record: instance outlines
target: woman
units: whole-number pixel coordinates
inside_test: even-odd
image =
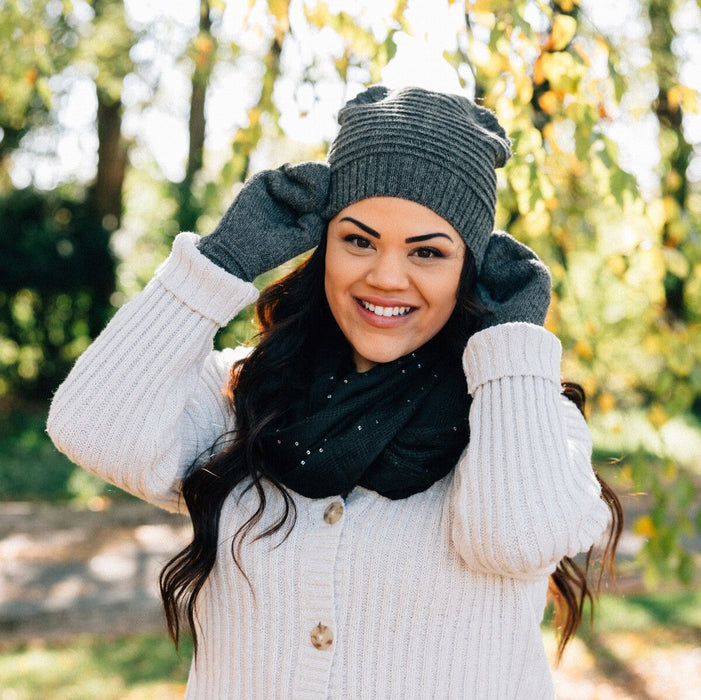
[[[186,620],[197,643],[187,691],[187,698],[547,698],[555,695],[539,630],[550,582],[567,612],[565,642],[576,626],[588,588],[570,557],[590,549],[609,526],[613,549],[619,522],[590,465],[591,439],[580,412],[560,391],[560,344],[542,325],[550,299],[550,275],[534,253],[505,233],[493,232],[496,191],[495,171],[510,155],[508,140],[493,114],[462,97],[409,88],[392,93],[376,85],[349,102],[339,114],[340,130],[325,163],[310,163],[263,172],[249,181],[213,233],[204,238],[184,232],[144,293],[122,308],[77,364],[53,400],[48,429],[58,448],[89,470],[158,506],[190,513],[194,541],[163,569],[161,586],[169,629],[177,643]],[[256,298],[255,276],[316,245],[307,263],[264,292],[256,305],[262,333],[254,351],[211,351],[215,331]]]

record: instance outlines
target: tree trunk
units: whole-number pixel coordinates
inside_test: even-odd
[[[189,135],[189,145],[185,176],[182,182],[177,186],[179,202],[177,219],[180,230],[194,230],[198,219],[202,212],[201,205],[193,193],[192,188],[197,173],[202,169],[204,162],[203,158],[206,129],[205,104],[209,81],[215,60],[216,43],[211,31],[210,5],[209,0],[200,0],[200,10],[199,31],[194,46],[194,57],[195,65],[191,81],[191,93],[188,129]]]
[[[670,98],[670,90],[678,83],[678,62],[672,47],[675,33],[667,0],[648,0],[647,10],[651,28],[649,40],[653,68],[657,77],[658,95],[652,107],[659,125],[661,158],[661,196],[674,198],[681,213],[687,210],[687,186],[686,173],[694,153],[692,146],[687,141],[683,131],[681,106]],[[685,303],[685,280],[668,270],[664,280],[665,296],[665,309],[670,320],[684,320],[686,314]],[[668,247],[676,247],[679,243],[670,231],[669,220],[664,225],[662,243]],[[670,149],[665,144],[676,144]]]
[[[127,149],[121,137],[121,101],[107,101],[98,88],[97,130],[98,134],[98,162],[96,179],[90,193],[93,208],[99,221],[109,230],[114,230],[120,225],[122,213],[122,190],[127,166]]]
[[[192,78],[192,89],[189,122],[189,149],[186,173],[186,179],[191,181],[194,176],[203,167],[203,152],[206,128],[205,111],[205,102],[207,89],[214,62],[214,56],[216,44],[211,32],[210,4],[208,0],[200,0],[200,13],[199,32],[196,43],[195,67]]]

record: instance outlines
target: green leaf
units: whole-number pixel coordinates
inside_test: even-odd
[[[680,559],[677,568],[677,576],[682,583],[686,585],[691,585],[695,579],[696,567],[693,557],[687,552],[682,552],[680,555]]]

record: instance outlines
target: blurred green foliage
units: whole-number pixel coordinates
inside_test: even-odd
[[[46,415],[46,404],[42,402],[31,402],[12,396],[0,400],[0,500],[41,500],[66,503],[79,508],[90,504],[92,499],[103,496],[120,498],[127,497],[125,493],[77,467],[66,457],[56,450],[45,431]]]
[[[114,260],[109,248],[109,234],[96,219],[87,203],[63,197],[58,192],[46,193],[26,189],[13,191],[0,198],[0,247],[4,253],[0,258],[0,394],[14,394],[32,398],[48,398],[78,356],[103,327],[113,311],[110,300],[114,287]]]
[[[52,95],[49,79],[51,75],[65,68],[71,60],[73,49],[78,43],[78,36],[70,19],[68,0],[48,3],[43,0],[8,0],[0,4],[0,45],[7,48],[0,52],[0,125],[3,134],[0,143],[0,159],[19,147],[23,137],[32,130],[45,125],[49,119]],[[0,175],[8,176],[0,168]]]

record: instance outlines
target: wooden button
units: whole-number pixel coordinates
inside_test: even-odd
[[[328,524],[334,524],[339,521],[343,514],[344,508],[343,504],[339,501],[336,501],[329,504],[324,513],[324,521]]]
[[[316,649],[325,650],[331,646],[333,642],[333,634],[330,628],[324,625],[321,622],[311,630],[311,642]]]

